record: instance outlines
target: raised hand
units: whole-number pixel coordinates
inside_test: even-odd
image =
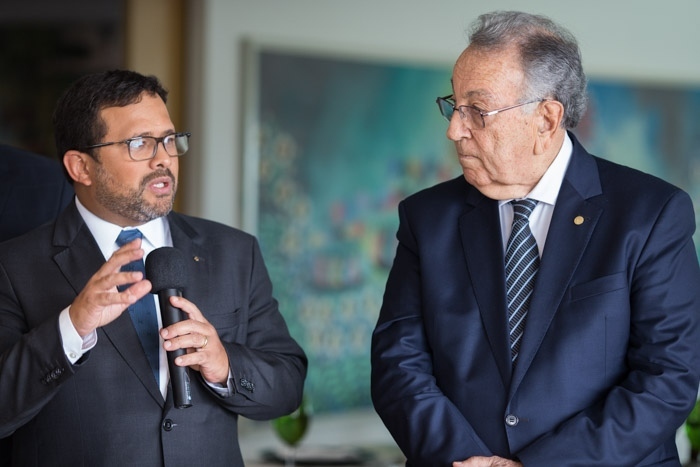
[[[139,272],[120,272],[121,267],[135,260],[143,258],[145,252],[141,248],[141,239],[136,239],[118,249],[112,256],[90,279],[70,306],[69,315],[74,326],[81,338],[96,329],[113,321],[130,305],[151,291],[151,283],[143,278],[143,274]],[[133,284],[122,292],[117,291],[117,286]]]

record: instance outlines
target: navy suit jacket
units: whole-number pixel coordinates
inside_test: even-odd
[[[19,235],[47,222],[54,220],[73,198],[73,189],[64,175],[60,164],[46,157],[8,146],[0,144],[0,242]]]
[[[536,282],[517,364],[511,371],[505,296],[504,257],[497,202],[485,197],[461,176],[408,197],[400,205],[399,243],[372,342],[372,396],[375,408],[407,457],[409,466],[442,466],[477,455],[520,459],[525,466],[576,466],[679,465],[674,432],[682,424],[696,400],[700,374],[700,272],[692,237],[695,227],[693,207],[687,193],[652,176],[589,155],[572,135],[574,150],[554,210]]]
[[[99,329],[97,345],[72,366],[64,354],[58,324],[58,314],[71,303],[105,259],[73,202],[55,222],[0,244],[0,400],[4,401],[0,416],[0,437],[12,435],[12,466],[191,466],[195,465],[243,466],[237,438],[237,415],[266,420],[290,412],[300,404],[306,368],[305,354],[289,334],[272,293],[272,287],[256,239],[236,229],[202,219],[171,213],[168,217],[174,247],[180,249],[188,260],[186,276],[190,280],[182,294],[196,304],[218,333],[227,352],[235,386],[233,396],[221,398],[191,369],[193,407],[175,410],[170,392],[165,401],[160,393],[128,313]]]

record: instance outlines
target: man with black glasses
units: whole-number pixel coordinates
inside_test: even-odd
[[[124,466],[244,465],[237,441],[237,416],[268,420],[295,410],[301,400],[307,362],[303,351],[290,336],[282,318],[255,237],[220,224],[171,212],[178,182],[178,157],[187,153],[190,134],[175,130],[165,104],[168,95],[156,78],[119,70],[85,76],[72,85],[59,101],[54,116],[56,146],[77,196],[55,222],[0,245],[0,401],[0,437],[12,436],[12,465],[33,466],[60,465]],[[187,319],[165,326],[150,285],[142,270],[143,259],[159,247],[174,247],[182,253],[183,297],[172,297],[169,304],[183,311]],[[191,407],[175,409],[166,352],[185,348],[176,365],[189,368]]]
[[[674,435],[694,405],[700,378],[700,272],[692,237],[695,227],[693,206],[687,193],[659,179],[588,154],[571,132],[585,111],[585,79],[578,46],[571,34],[546,18],[517,12],[500,12],[479,16],[470,36],[470,43],[453,67],[452,95],[437,99],[440,112],[449,122],[447,137],[454,142],[463,175],[404,199],[399,208],[398,246],[372,343],[372,397],[376,409],[412,466],[680,466]]]

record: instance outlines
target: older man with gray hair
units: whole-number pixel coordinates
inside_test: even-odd
[[[447,137],[454,142],[462,175],[406,198],[399,206],[398,246],[372,343],[372,397],[376,409],[412,466],[680,466],[674,435],[694,405],[700,378],[700,271],[692,237],[695,227],[693,206],[687,193],[657,178],[588,154],[571,132],[584,114],[586,80],[577,43],[570,33],[547,18],[519,12],[499,12],[482,15],[474,25],[469,45],[454,64],[451,95],[436,99],[440,110],[449,122]]]

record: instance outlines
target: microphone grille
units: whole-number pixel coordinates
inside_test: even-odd
[[[187,284],[187,263],[184,253],[176,248],[172,247],[162,247],[154,250],[146,257],[145,264],[146,277],[152,284],[152,289],[151,293],[156,293],[166,289],[172,289],[183,290]]]

